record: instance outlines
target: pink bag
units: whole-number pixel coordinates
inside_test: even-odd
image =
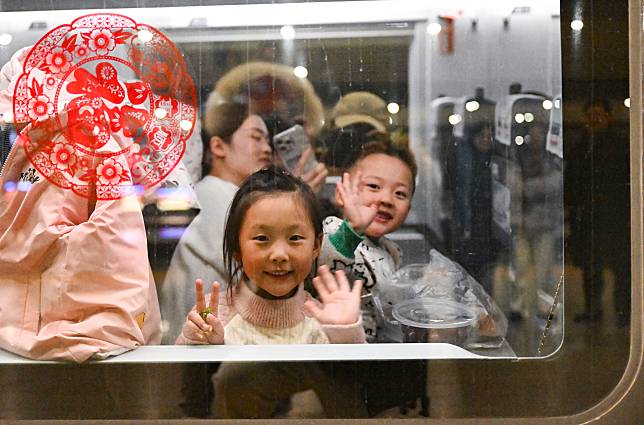
[[[109,201],[87,199],[50,183],[33,167],[21,146],[22,136],[17,139],[0,177],[0,348],[34,359],[56,359],[82,362],[92,357],[101,358],[126,351],[145,344],[158,344],[160,340],[160,315],[155,286],[148,261],[145,228],[138,200],[132,195]]]

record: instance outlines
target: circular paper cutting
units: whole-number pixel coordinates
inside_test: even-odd
[[[29,123],[21,136],[27,155],[38,171],[54,184],[83,196],[106,200],[119,198],[138,186],[150,187],[164,179],[180,161],[195,123],[197,107],[195,89],[181,54],[169,39],[153,27],[138,23],[125,16],[114,14],[93,14],[78,18],[69,24],[55,28],[38,41],[27,56],[14,93],[14,119],[16,123]]]

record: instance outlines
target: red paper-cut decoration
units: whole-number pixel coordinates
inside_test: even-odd
[[[81,195],[101,199],[116,199],[140,185],[148,187],[157,184],[169,174],[181,159],[196,120],[196,99],[195,88],[180,52],[170,40],[153,27],[138,23],[126,16],[114,14],[94,14],[81,17],[68,24],[56,27],[39,40],[28,55],[14,92],[14,122],[29,124],[19,137],[33,165],[52,183]]]

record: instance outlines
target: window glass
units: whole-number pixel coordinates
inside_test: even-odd
[[[67,2],[46,5],[0,2],[1,121],[0,286],[0,383],[14,389],[0,399],[6,419],[165,418],[558,416],[579,412],[593,406],[612,389],[625,369],[630,337],[630,200],[627,12],[606,2],[504,1],[490,5],[473,2],[368,1],[278,2],[150,2],[134,7],[117,2]],[[23,375],[43,376],[44,385],[61,394],[61,403],[33,407],[40,398],[19,382]],[[94,399],[92,412],[66,408],[82,395]],[[319,267],[345,271],[348,280]]]

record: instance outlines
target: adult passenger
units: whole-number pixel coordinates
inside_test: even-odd
[[[145,344],[157,344],[160,340],[159,309],[154,282],[147,258],[145,227],[137,198],[132,194],[109,200],[97,199],[96,188],[89,184],[86,196],[81,196],[50,181],[32,164],[21,144],[16,141],[9,152],[0,181],[0,297],[0,348],[34,359],[82,362],[92,358],[99,359],[118,354]],[[17,52],[0,73],[0,113],[5,117],[13,108],[13,95],[15,86],[30,47]],[[62,135],[64,128],[56,128],[55,119],[46,122],[18,123],[19,138],[36,137],[42,133],[60,146],[68,146]]]
[[[629,177],[629,141],[626,131],[629,126],[621,127],[615,123],[609,102],[600,99],[589,103],[585,109],[586,126],[582,140],[568,158],[568,172],[576,186],[572,192],[571,227],[571,240],[573,261],[583,270],[584,311],[573,318],[577,322],[597,322],[603,318],[602,300],[604,267],[610,268],[614,275],[614,305],[617,326],[629,325],[630,315],[630,284],[631,280],[629,251],[623,249],[625,241],[629,241],[630,182]]]

